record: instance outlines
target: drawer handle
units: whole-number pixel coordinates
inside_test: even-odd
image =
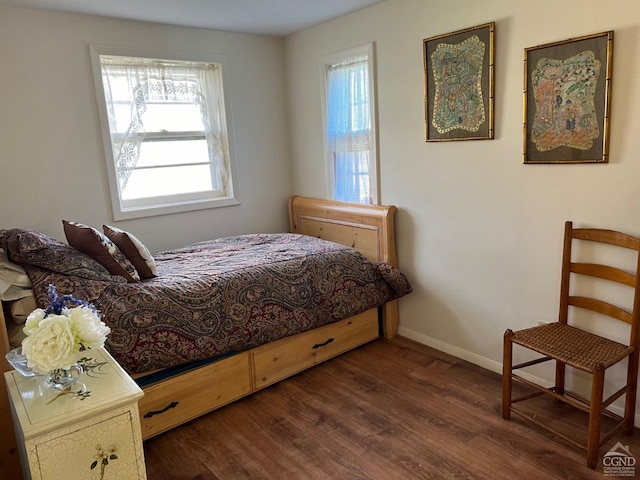
[[[316,344],[311,348],[316,349],[325,346],[333,342],[334,340],[335,339],[331,337],[326,341],[324,343]]]
[[[172,402],[163,409],[162,410],[154,411],[147,412],[144,416],[144,418],[150,418],[155,415],[164,413],[165,412],[170,409],[174,408],[178,406],[179,402],[175,401],[173,402]]]

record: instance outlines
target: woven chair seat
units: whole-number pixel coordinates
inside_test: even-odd
[[[606,368],[627,357],[634,348],[559,322],[554,322],[514,332],[513,342],[558,360],[571,366],[592,374],[596,365],[601,364]]]

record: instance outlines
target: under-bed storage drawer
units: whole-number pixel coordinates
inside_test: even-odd
[[[139,402],[139,406],[143,440],[190,420],[250,393],[251,389],[250,379],[249,352],[244,352],[218,361],[164,381],[159,382],[144,388],[144,396]]]
[[[254,369],[255,390],[265,387],[314,365],[374,339],[379,336],[378,317],[377,307],[356,316],[316,329],[296,335],[256,348],[252,350]]]

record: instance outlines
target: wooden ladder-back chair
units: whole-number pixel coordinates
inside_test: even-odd
[[[504,335],[502,416],[508,420],[512,412],[552,433],[587,452],[587,467],[596,468],[600,447],[620,431],[629,434],[633,433],[638,373],[639,343],[640,290],[637,279],[640,263],[639,249],[640,241],[637,237],[610,230],[587,228],[574,229],[571,222],[565,222],[565,229],[562,267],[559,321],[517,331],[507,330]],[[570,438],[565,434],[539,421],[536,415],[529,415],[513,404],[542,394],[547,394],[589,414],[586,446]],[[583,241],[617,246],[635,251],[635,262],[633,274],[613,266],[596,263],[580,263],[572,261],[572,246],[579,241]],[[629,311],[597,298],[574,295],[569,282],[578,276],[596,277],[633,288],[633,307]],[[572,316],[572,325],[568,324],[569,306],[592,311],[630,324],[629,343],[625,345],[599,335],[577,328]],[[555,359],[555,386],[547,388],[515,374],[514,370],[544,362]],[[592,378],[590,400],[581,397],[565,389],[565,371],[567,365],[591,374]],[[626,384],[606,399],[603,398],[605,370],[626,358],[628,359]],[[516,365],[512,364],[513,343],[544,355],[543,357]],[[512,399],[512,380],[534,388],[536,392]],[[602,438],[600,434],[602,415],[613,418],[619,423]],[[624,394],[626,398],[623,418],[606,408]]]

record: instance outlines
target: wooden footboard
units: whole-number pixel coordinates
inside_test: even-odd
[[[398,267],[397,260],[394,219],[396,210],[396,206],[383,206],[365,205],[297,196],[293,196],[289,202],[290,231],[295,233],[299,233],[320,238],[356,248],[372,261],[383,262]],[[396,335],[399,321],[397,300],[386,303],[382,308],[384,337],[391,338]]]

